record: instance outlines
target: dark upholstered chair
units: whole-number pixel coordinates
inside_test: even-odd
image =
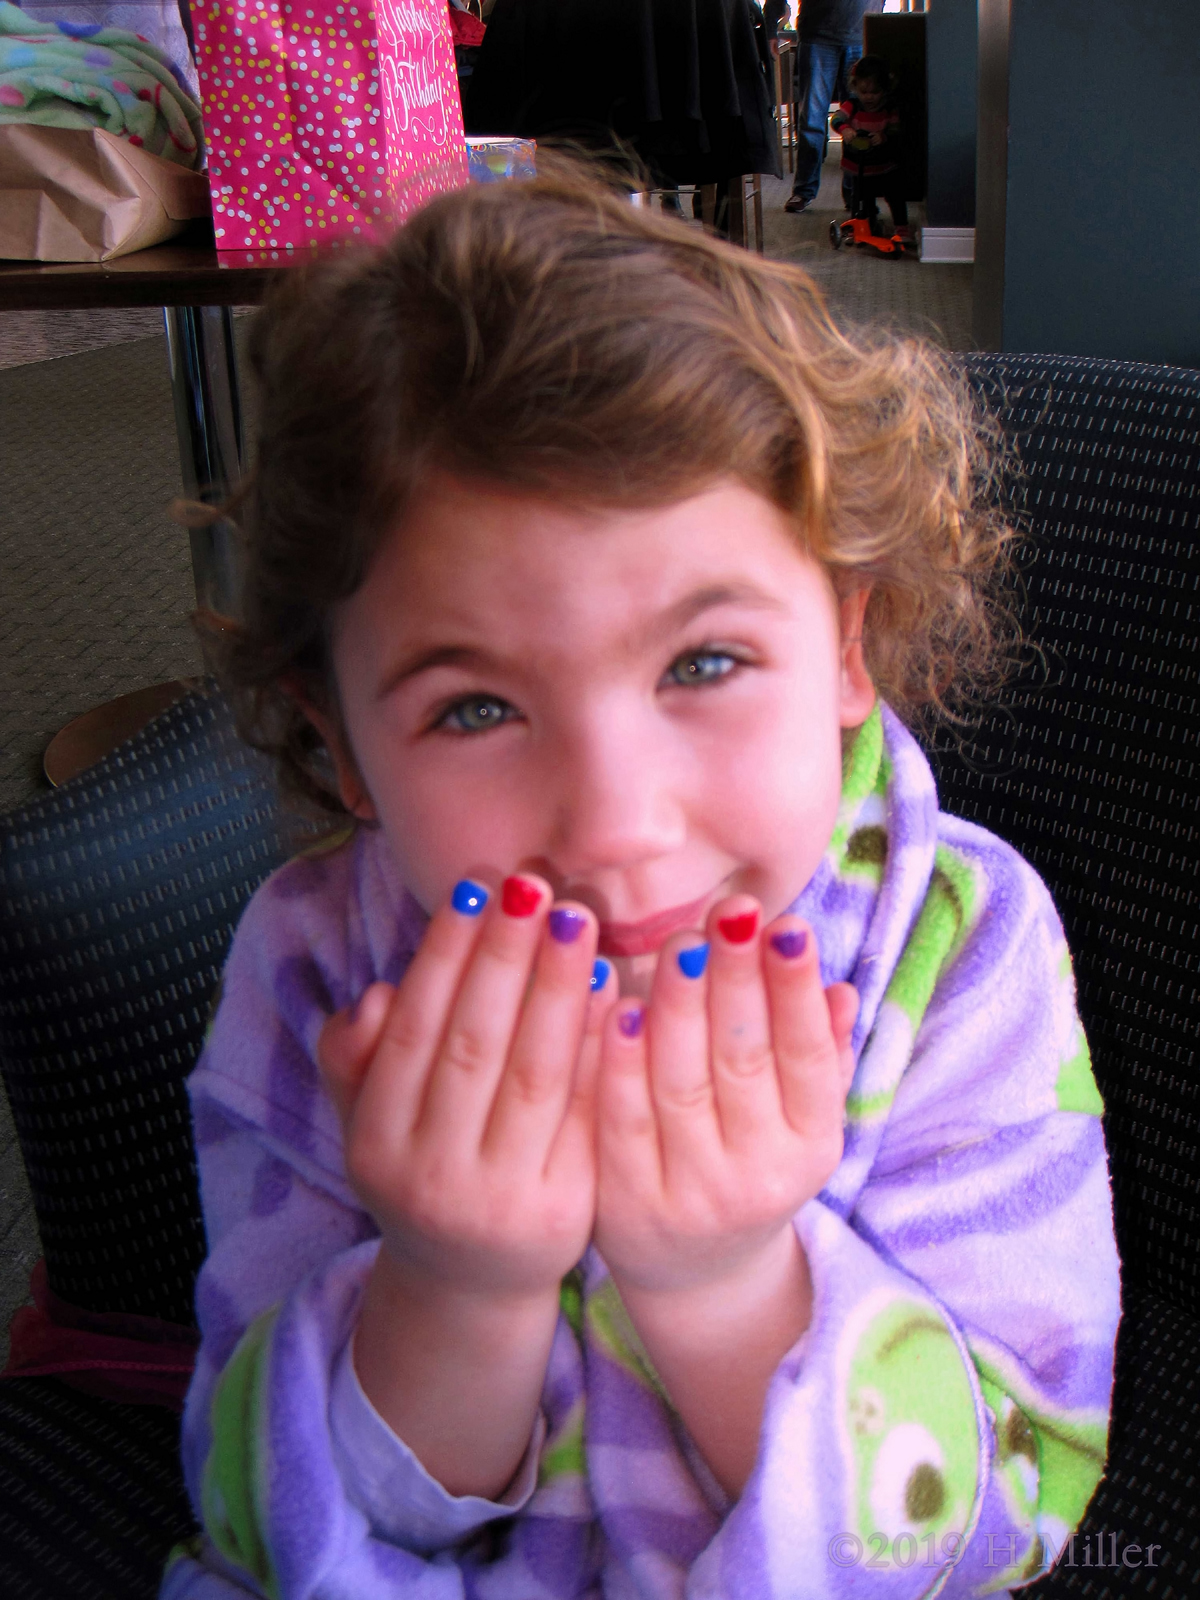
[[[1014,438],[1023,470],[1009,496],[1032,535],[1023,560],[1023,625],[1046,654],[1003,696],[1003,704],[962,746],[935,755],[942,805],[1006,837],[1036,866],[1054,894],[1074,957],[1079,1002],[1103,1099],[1124,1289],[1109,1467],[1075,1543],[1076,1568],[1060,1567],[1029,1592],[1048,1598],[1200,1595],[1200,702],[1200,372],[1094,360],[1013,355],[970,357],[967,371]],[[1154,1567],[1095,1570],[1096,1556],[1110,1560],[1115,1546],[1160,1544]]]
[[[73,783],[0,820],[0,1059],[33,1195],[51,1292],[85,1312],[118,1312],[171,1324],[192,1324],[193,1283],[205,1249],[184,1080],[197,1055],[233,927],[255,887],[286,856],[266,765],[239,743],[222,699],[194,692]],[[128,1405],[79,1391],[54,1377],[0,1379],[0,1594],[7,1600],[137,1600],[155,1594],[167,1549],[194,1527],[178,1467],[178,1416],[160,1405]]]
[[[1136,1594],[1179,1600],[1200,1592],[1200,1059],[1200,993],[1200,373],[1067,358],[969,357],[967,372],[1014,435],[1025,471],[1010,490],[1031,531],[1024,559],[1025,627],[1046,652],[964,742],[935,750],[944,804],[1010,838],[1047,878],[1065,920],[1106,1114],[1126,1289],[1109,1468],[1076,1541],[1076,1567],[1060,1567],[1031,1593],[1108,1600]],[[74,784],[0,822],[0,1055],[37,1206],[52,1289],[77,1306],[188,1322],[191,1282],[203,1250],[184,1089],[232,927],[249,893],[285,852],[263,768],[237,746],[220,700],[191,697]],[[150,1600],[166,1549],[192,1526],[175,1463],[177,1420],[168,1410],[98,1400],[43,1377],[0,1381],[0,1594],[11,1600]],[[1154,1567],[1109,1568],[1115,1547],[1159,1545]]]

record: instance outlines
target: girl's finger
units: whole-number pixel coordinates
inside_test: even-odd
[[[669,1182],[673,1164],[692,1168],[719,1155],[721,1141],[710,1056],[710,1035],[708,1013],[708,980],[709,944],[696,934],[681,934],[668,941],[661,951],[652,984],[648,1023],[649,1080],[652,1098],[659,1125],[665,1173]]]
[[[612,963],[602,957],[595,957],[589,982],[589,995],[582,1042],[575,1070],[568,1116],[581,1114],[589,1127],[594,1123],[596,1093],[607,1020],[619,998],[618,985]]]
[[[728,898],[714,907],[708,921],[710,947],[709,982],[709,1010],[713,1080],[722,1138],[730,1149],[752,1146],[761,1136],[763,1129],[778,1126],[783,1113],[771,1033],[771,1020],[762,970],[760,935],[761,909],[758,902],[746,894]]]
[[[428,1077],[447,1026],[450,1011],[468,961],[479,938],[492,891],[475,879],[463,879],[455,886],[448,902],[435,913],[396,992],[379,1037],[374,1065],[363,1085],[358,1114],[361,1121],[392,1145],[411,1129],[419,1114]]]
[[[843,1099],[849,1091],[853,1078],[856,1064],[851,1045],[852,1035],[859,1008],[859,993],[850,983],[838,983],[826,988],[825,993],[835,1045],[838,1053]]]
[[[383,982],[371,984],[353,1006],[347,1007],[331,1016],[322,1028],[317,1045],[317,1061],[322,1079],[343,1125],[349,1119],[367,1071],[376,1052],[395,993],[393,986]]]
[[[426,1132],[446,1149],[479,1150],[492,1112],[497,1091],[510,1055],[536,955],[552,898],[549,884],[536,876],[523,874],[508,877],[485,919],[451,1008],[445,1031],[428,1078],[415,1132]]]
[[[795,1132],[810,1137],[823,1137],[842,1128],[845,1094],[841,1087],[842,1071],[828,1003],[821,981],[816,940],[812,930],[798,917],[787,915],[776,919],[765,931],[763,966],[771,1015],[772,1035],[784,1115]]]
[[[614,969],[607,959],[598,956],[593,962],[582,1042],[576,1063],[566,1111],[546,1163],[546,1177],[552,1181],[559,1175],[576,1183],[582,1174],[594,1171],[596,1155],[597,1098],[605,1025],[618,998]]]
[[[598,931],[594,914],[584,906],[558,903],[548,914],[534,972],[483,1139],[484,1151],[501,1159],[518,1157],[535,1162],[543,1169],[570,1102],[591,999],[590,988]]]
[[[645,1191],[647,1185],[657,1192],[662,1178],[659,1128],[649,1083],[646,1030],[647,1012],[641,1000],[622,1000],[611,1007],[605,1020],[596,1095],[596,1138],[602,1183]]]

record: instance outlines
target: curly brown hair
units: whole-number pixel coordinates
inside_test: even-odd
[[[800,269],[762,258],[643,208],[561,161],[531,182],[467,188],[428,204],[384,247],[293,272],[269,300],[250,337],[261,402],[256,468],[234,505],[246,539],[242,620],[198,618],[210,657],[235,701],[244,735],[279,758],[285,789],[339,812],[318,738],[295,693],[338,716],[328,648],[330,612],[363,583],[376,550],[427,473],[438,471],[581,505],[646,508],[692,496],[721,479],[735,478],[785,511],[803,548],[825,566],[839,592],[872,585],[863,637],[868,668],[880,695],[909,720],[950,712],[999,678],[1013,638],[1002,590],[1012,533],[992,506],[996,438],[943,354],[918,340],[840,331],[811,280]]]

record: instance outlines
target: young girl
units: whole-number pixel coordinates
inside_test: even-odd
[[[905,194],[905,176],[901,168],[900,117],[891,100],[892,76],[886,61],[876,55],[861,57],[850,72],[849,94],[832,113],[830,128],[841,136],[842,148],[841,163],[843,200],[852,216],[877,217],[877,198],[884,197],[890,209],[894,237],[911,242]]]
[[[191,1082],[210,1253],[196,1291],[202,1345],[185,1421],[185,1469],[204,1534],[173,1555],[162,1594],[187,1597],[779,1597],[993,1595],[1044,1570],[1082,1514],[1104,1464],[1119,1286],[1097,1098],[1059,922],[1041,881],[1009,847],[939,810],[928,764],[902,721],[988,673],[1005,532],[977,504],[985,465],[969,409],[930,353],[910,343],[858,344],[836,331],[807,279],[559,175],[441,198],[381,250],[291,282],[256,332],[263,421],[252,489],[244,624],[213,633],[254,737],[278,753],[284,778],[352,828],[277,872],[240,924],[209,1043]]]

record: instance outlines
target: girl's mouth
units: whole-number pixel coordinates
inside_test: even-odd
[[[712,898],[710,893],[694,901],[665,910],[636,923],[601,921],[599,929],[599,954],[610,957],[632,957],[655,952],[673,934],[684,929],[701,927],[705,912]]]

